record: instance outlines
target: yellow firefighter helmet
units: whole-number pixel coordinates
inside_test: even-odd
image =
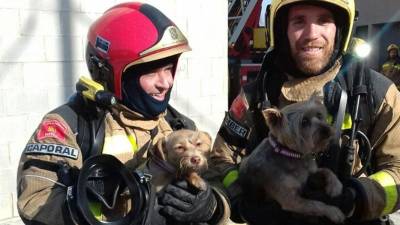
[[[344,40],[341,40],[343,44],[340,50],[343,54],[347,49],[351,36],[355,15],[355,5],[354,0],[272,0],[271,3],[268,14],[267,22],[268,36],[269,40],[268,40],[270,48],[274,48],[276,41],[275,41],[277,37],[274,35],[277,35],[275,30],[277,25],[275,24],[277,16],[282,8],[289,5],[297,3],[306,3],[308,2],[312,4],[323,4],[336,6],[342,12],[347,16],[345,27],[343,35]]]
[[[398,51],[399,49],[399,47],[395,44],[390,44],[389,46],[388,44],[387,51],[388,52],[394,49]]]

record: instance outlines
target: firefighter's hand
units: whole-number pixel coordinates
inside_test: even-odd
[[[257,200],[248,198],[247,196],[241,195],[236,198],[231,200],[231,221],[238,223],[244,223],[257,225],[258,224],[264,224],[267,220],[269,225],[273,225],[284,224],[283,218],[285,217],[289,218],[289,214],[284,212],[276,201],[266,201],[259,199]]]
[[[343,189],[341,194],[335,197],[328,196],[325,192],[325,187],[321,186],[321,182],[315,180],[316,176],[310,176],[306,187],[303,191],[303,196],[310,199],[314,199],[325,203],[329,205],[333,205],[339,208],[348,218],[353,216],[355,210],[358,202],[362,196],[361,192],[363,191],[361,185],[356,178],[352,178],[347,180],[343,183]]]
[[[339,208],[348,218],[352,216],[353,214],[354,213],[357,193],[355,189],[351,187],[345,186],[344,185],[342,193],[338,196],[332,198],[326,197],[326,200],[322,199],[320,200],[326,203],[326,204],[335,206]]]
[[[217,201],[216,197],[208,183],[205,191],[200,191],[192,187],[188,182],[184,180],[180,180],[166,186],[164,193],[159,199],[161,207],[161,213],[174,220],[181,222],[207,222],[212,218],[217,207]]]

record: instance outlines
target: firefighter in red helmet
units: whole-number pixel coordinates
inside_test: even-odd
[[[195,129],[195,123],[168,105],[179,56],[190,49],[187,39],[173,22],[157,9],[148,4],[131,2],[117,5],[109,9],[90,26],[87,37],[86,62],[92,79],[82,77],[77,84],[77,93],[69,102],[46,114],[27,144],[20,159],[17,182],[18,190],[18,212],[26,224],[92,224],[101,221],[116,221],[120,224],[156,224],[197,223],[212,224],[223,223],[229,213],[228,205],[217,189],[208,185],[205,191],[195,191],[190,189],[185,181],[177,181],[167,186],[166,190],[174,190],[172,194],[166,191],[156,198],[148,185],[144,185],[146,178],[143,174],[127,175],[126,170],[133,171],[146,160],[148,150],[161,138],[180,128]],[[96,170],[88,174],[87,180],[80,180],[84,173],[85,162],[93,162],[102,155],[107,155],[107,160],[102,159],[93,164]],[[149,190],[150,193],[137,194],[137,188],[126,197],[121,189],[135,187],[131,182],[140,187],[138,192]],[[90,199],[90,209],[86,209],[79,196],[84,196]],[[136,207],[137,202],[146,201],[144,209]],[[132,201],[134,193],[142,198]],[[126,220],[126,216],[133,216],[132,220]],[[83,182],[86,189],[80,190]],[[109,159],[109,155],[119,160]],[[110,169],[101,166],[111,165]]]

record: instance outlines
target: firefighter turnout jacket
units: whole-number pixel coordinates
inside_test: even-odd
[[[55,225],[70,224],[70,216],[65,206],[67,187],[60,179],[56,171],[48,168],[48,163],[64,163],[73,168],[81,169],[85,157],[77,140],[77,133],[62,115],[68,106],[64,105],[49,113],[45,116],[25,147],[20,160],[17,179],[18,195],[18,211],[25,222],[36,224],[50,224]],[[134,169],[146,160],[148,151],[159,139],[171,133],[172,129],[162,114],[153,120],[144,119],[141,115],[130,110],[121,104],[117,104],[105,113],[103,122],[105,130],[104,142],[101,148],[101,153],[115,156],[130,169]],[[220,220],[222,221],[228,217],[229,211],[228,206],[223,197],[220,197],[224,205],[226,215]]]
[[[398,87],[400,87],[400,58],[398,57],[394,58],[396,59],[390,59],[388,60],[382,65],[381,72],[384,75],[394,82],[394,84]]]
[[[372,147],[371,168],[370,173],[363,173],[357,179],[363,188],[365,196],[359,219],[364,220],[376,219],[383,215],[389,214],[399,209],[400,205],[400,137],[400,94],[395,85],[379,73],[368,69],[366,75],[369,85],[368,92],[374,105],[371,117],[361,125],[368,136]],[[237,185],[238,169],[242,157],[249,155],[262,139],[257,139],[257,135],[265,138],[268,134],[257,134],[257,126],[265,123],[261,117],[255,118],[253,113],[261,103],[256,101],[254,97],[259,90],[257,84],[261,81],[257,81],[244,86],[227,113],[219,131],[212,150],[212,167],[208,175],[212,179],[218,181],[225,189],[231,200],[236,199],[241,193],[240,185]],[[272,106],[280,108],[288,104],[306,100],[316,91],[323,93],[323,88],[326,83],[334,80],[342,67],[342,61],[338,60],[334,66],[326,72],[320,75],[306,78],[297,78],[284,74],[279,74],[267,81],[266,89],[273,88],[277,89],[276,102],[271,100]],[[356,146],[355,157],[352,169],[354,173],[362,167],[360,157]],[[279,76],[286,78],[280,84],[277,80]],[[361,107],[361,113],[365,113],[369,108]],[[346,129],[346,119],[343,124],[342,129]],[[274,215],[264,215],[266,219]],[[262,90],[263,94],[269,90]]]

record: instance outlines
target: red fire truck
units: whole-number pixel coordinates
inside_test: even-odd
[[[229,0],[228,19],[229,32],[228,37],[228,57],[229,79],[229,106],[238,93],[243,84],[252,80],[256,77],[261,67],[262,59],[267,49],[266,42],[265,13],[267,4],[271,1],[265,0]]]

